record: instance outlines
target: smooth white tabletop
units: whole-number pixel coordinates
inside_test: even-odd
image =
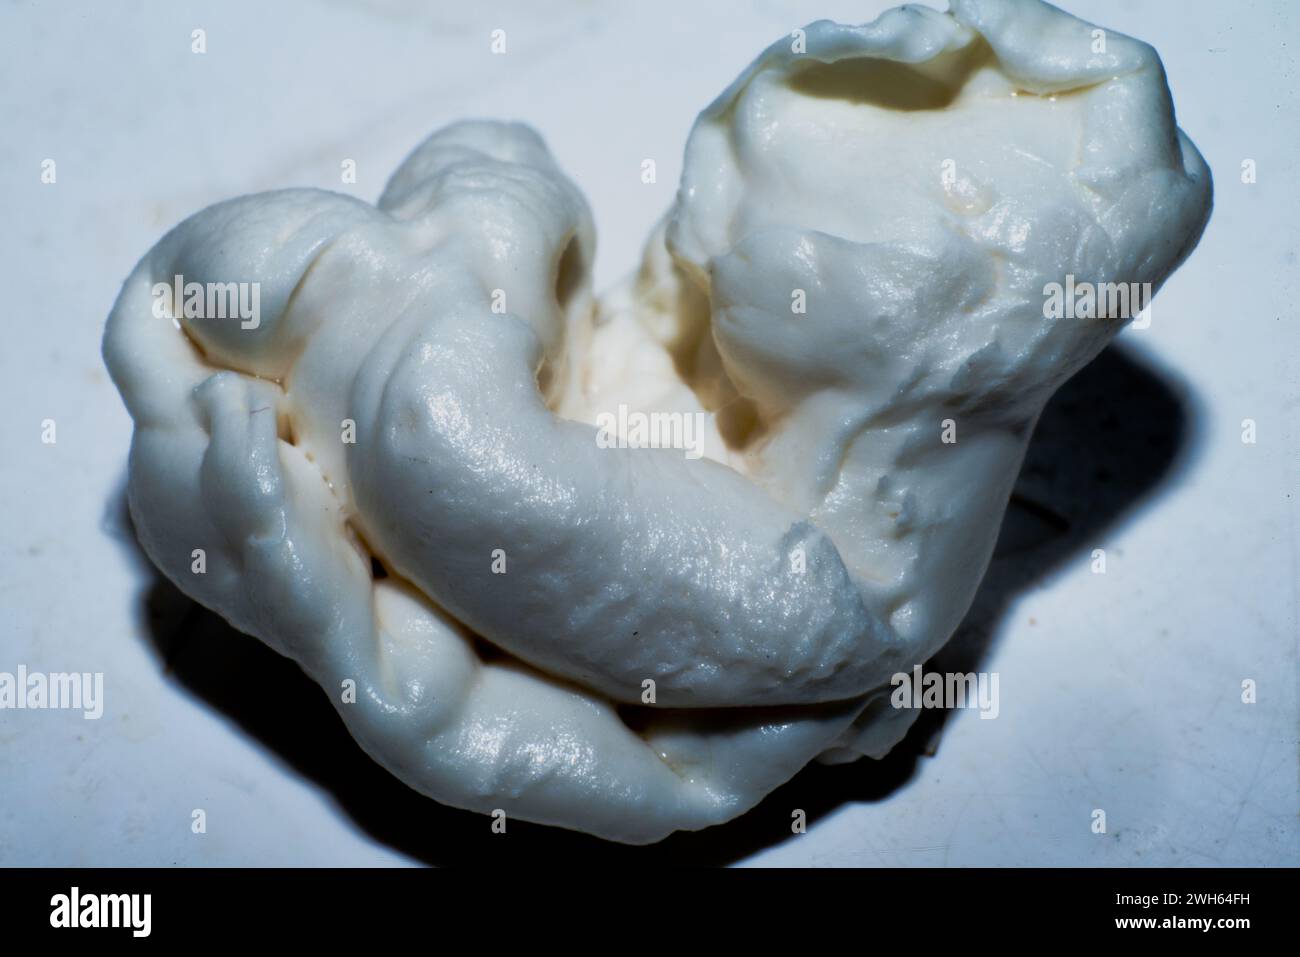
[[[1297,334],[1297,8],[1278,2],[1070,2],[1070,12],[1153,43],[1164,59],[1180,122],[1215,171],[1215,211],[1201,245],[1155,300],[1151,328],[1129,331],[1049,409],[1033,447],[1013,522],[970,623],[945,663],[1000,674],[1000,716],[990,721],[969,710],[933,716],[886,761],[808,770],[740,822],[639,850],[518,823],[493,836],[487,818],[444,809],[401,786],[354,746],[322,694],[299,670],[162,585],[129,534],[122,492],[131,424],[98,355],[103,323],[123,277],[169,226],[209,203],[251,191],[310,184],[376,199],[391,169],[431,130],[463,116],[518,118],[536,126],[590,200],[598,226],[597,286],[604,288],[633,267],[649,227],[672,199],[691,120],[767,43],[818,16],[861,23],[890,5],[872,0],[735,4],[550,2],[434,3],[410,0],[107,4],[90,1],[0,6],[0,274],[8,300],[0,359],[0,670],[103,672],[106,713],[96,722],[71,711],[0,710],[0,864],[326,865],[593,860],[805,865],[1300,865],[1297,658],[1300,338]],[[790,833],[793,809],[808,812],[807,834]],[[357,162],[356,185],[339,182],[345,159]],[[641,182],[644,158],[657,161],[657,183]],[[193,30],[206,30],[207,53],[191,52]],[[491,52],[494,29],[505,30],[506,54]],[[55,160],[56,182],[41,183],[43,160]],[[206,812],[206,833],[191,832],[193,810]],[[1105,549],[1106,573],[1093,573],[1093,549]],[[1093,833],[1094,809],[1106,811],[1106,834]],[[43,420],[54,420],[56,442],[42,443]],[[1242,442],[1244,419],[1255,422],[1256,442]],[[1256,703],[1242,702],[1245,680],[1255,681]],[[1241,182],[1249,158],[1258,181]]]

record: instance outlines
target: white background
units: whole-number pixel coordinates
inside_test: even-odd
[[[291,666],[158,584],[125,525],[122,488],[131,424],[99,358],[101,327],[123,277],[168,227],[207,204],[245,192],[311,184],[376,199],[390,170],[431,130],[466,115],[523,119],[538,128],[592,203],[599,232],[598,288],[632,268],[650,225],[672,199],[690,121],[767,43],[818,16],[863,23],[888,4],[839,0],[710,4],[695,2],[178,2],[7,4],[0,8],[0,397],[0,670],[103,671],[107,710],[99,722],[68,712],[0,711],[0,864],[363,864],[605,859],[782,865],[1299,864],[1297,733],[1297,381],[1296,5],[1285,2],[1073,2],[1071,12],[1153,43],[1164,58],[1180,121],[1215,171],[1216,209],[1201,245],[1156,299],[1152,328],[1124,332],[1122,349],[1080,376],[1073,401],[1046,417],[1023,491],[1070,524],[1038,519],[998,563],[962,644],[984,652],[961,662],[1000,674],[1000,718],[953,713],[930,758],[918,733],[885,762],[807,771],[741,822],[639,851],[518,823],[494,837],[485,818],[442,809],[391,780],[353,746],[321,693]],[[808,811],[809,833],[790,835],[791,809]],[[358,184],[340,185],[340,162],[357,161]],[[191,54],[191,30],[207,30],[207,54]],[[658,184],[641,183],[642,159],[657,160]],[[1091,573],[1091,549],[1107,550],[1107,574]],[[507,55],[490,53],[489,33],[506,30]],[[43,159],[57,160],[57,184],[39,182]],[[192,809],[207,811],[207,834],[191,834]],[[57,444],[41,444],[41,420],[56,420]],[[1244,158],[1257,161],[1258,183],[1240,182]],[[1258,703],[1242,704],[1241,682],[1257,681]],[[1095,808],[1107,812],[1107,834],[1090,830]],[[1258,442],[1240,441],[1245,418],[1257,422]]]

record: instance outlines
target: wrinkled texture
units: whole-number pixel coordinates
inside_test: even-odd
[[[984,572],[1028,437],[1047,397],[1122,328],[1125,318],[1045,320],[1046,282],[1162,282],[1194,246],[1210,213],[1209,169],[1176,124],[1161,64],[1150,46],[1110,32],[1100,53],[1090,26],[1034,0],[958,0],[949,14],[902,7],[863,27],[811,23],[802,53],[783,37],[697,119],[677,200],[649,241],[639,274],[598,301],[589,290],[594,234],[586,203],[527,126],[481,121],[455,124],[431,136],[395,173],[376,208],[330,192],[291,190],[235,199],[200,212],[166,235],[128,278],[108,322],[104,357],[135,421],[128,496],[141,543],[158,567],[186,593],[297,662],[324,687],[362,747],[411,786],[441,801],[641,844],[736,817],[814,758],[835,762],[886,754],[916,715],[888,706],[888,677],[930,657],[956,629]],[[593,423],[622,405],[639,412],[705,413],[704,459],[670,449],[602,448]],[[152,287],[178,274],[187,281],[260,283],[260,323],[153,315]],[[206,573],[191,572],[193,549],[206,551]]]

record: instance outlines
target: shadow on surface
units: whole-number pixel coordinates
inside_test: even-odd
[[[156,581],[145,597],[146,633],[170,676],[276,754],[289,766],[325,789],[366,834],[402,853],[431,864],[490,864],[514,862],[727,864],[791,838],[791,809],[804,808],[810,824],[844,804],[881,801],[910,780],[938,737],[948,712],[924,711],[905,739],[884,759],[837,766],[811,765],[739,820],[700,832],[676,834],[655,846],[628,847],[557,829],[511,820],[506,838],[492,833],[486,816],[446,808],[408,788],[367,756],[354,742],[323,692],[292,663],[188,599],[155,571]],[[980,671],[1008,606],[1018,594],[1069,561],[1087,562],[1093,547],[1104,547],[1104,534],[1186,462],[1192,407],[1186,395],[1128,350],[1113,345],[1061,389],[1046,408],[1031,443],[990,569],[960,630],[926,670]],[[129,529],[124,493],[119,493],[106,524],[152,570]]]

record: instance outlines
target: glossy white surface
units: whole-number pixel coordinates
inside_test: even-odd
[[[1216,427],[1212,414],[1202,414],[1196,440],[1203,452],[1174,475],[1122,527],[1106,529],[1101,545],[1111,553],[1106,576],[1090,575],[1086,548],[1071,557],[1050,581],[1051,590],[1030,592],[1008,616],[991,658],[980,666],[1003,674],[1003,708],[999,721],[983,722],[963,713],[954,716],[937,759],[921,759],[915,777],[885,802],[867,806],[795,803],[779,794],[774,801],[808,808],[813,819],[810,834],[780,841],[788,832],[789,808],[775,804],[742,825],[749,837],[678,841],[667,852],[728,858],[737,856],[727,842],[774,846],[754,859],[772,862],[873,863],[938,862],[929,849],[944,850],[950,863],[1035,861],[1178,860],[1178,855],[1218,855],[1244,862],[1277,849],[1294,854],[1295,752],[1294,560],[1274,516],[1282,507],[1283,429],[1287,424],[1276,415],[1272,440],[1245,447],[1237,440],[1241,412]],[[124,861],[275,861],[374,860],[362,853],[347,816],[333,817],[311,783],[266,763],[275,754],[255,742],[234,739],[218,718],[232,710],[238,720],[240,704],[213,710],[162,679],[149,643],[139,640],[138,599],[127,600],[134,580],[147,581],[128,546],[107,540],[90,542],[73,521],[60,539],[51,539],[58,519],[38,507],[25,514],[13,541],[31,539],[42,555],[12,556],[17,574],[27,564],[32,581],[45,581],[86,596],[80,603],[60,600],[46,586],[22,585],[10,636],[18,659],[33,668],[105,670],[110,704],[105,720],[95,723],[64,714],[6,714],[4,761],[22,762],[26,784],[17,799],[6,800],[2,809],[32,837],[6,838],[0,852],[24,860],[74,861],[72,848],[83,847],[96,862]],[[666,114],[690,98],[708,70],[693,68],[647,98],[644,110],[631,110],[649,126],[661,109],[664,114],[650,131],[621,131],[614,115],[616,82],[597,90],[576,80],[572,53],[563,62],[531,65],[558,84],[568,75],[574,99],[561,110],[518,74],[512,75],[510,100],[492,102],[489,85],[476,92],[484,98],[481,112],[505,110],[542,128],[565,166],[586,189],[596,213],[604,250],[600,262],[618,265],[632,260],[618,249],[638,242],[622,219],[644,214],[637,228],[643,233],[657,211],[645,199],[649,191],[661,208],[666,201],[682,136]],[[123,440],[128,431],[110,390],[100,395],[105,383],[88,381],[81,401],[64,410],[79,380],[57,363],[35,378],[36,360],[71,335],[67,326],[19,324],[15,332],[31,360],[8,376],[10,382],[60,382],[60,390],[28,393],[30,432],[39,436],[39,419],[49,416],[59,421],[59,444],[48,448],[19,432],[8,440],[22,466],[17,473],[6,470],[5,480],[66,501],[72,481],[97,472],[91,465],[102,460],[107,487],[77,492],[82,512],[97,495],[102,505],[121,475],[109,436]],[[22,210],[30,210],[30,238],[9,257],[29,276],[50,276],[48,295],[83,295],[58,311],[80,312],[87,331],[94,327],[93,305],[104,311],[100,290],[76,284],[90,281],[78,273],[66,287],[56,283],[51,264],[60,255],[33,245],[45,234],[50,244],[69,241],[49,233],[65,215],[67,224],[94,222],[93,236],[114,237],[102,270],[87,269],[91,279],[129,268],[135,252],[127,235],[148,236],[135,247],[143,250],[162,227],[139,219],[122,199],[134,187],[141,196],[158,194],[158,176],[179,173],[156,155],[157,176],[141,176],[135,152],[126,154],[113,166],[97,168],[95,188],[68,177],[69,162],[59,159],[59,184],[41,193],[37,173],[32,176],[33,187],[17,190]],[[1265,422],[1276,403],[1277,388],[1270,398],[1266,384],[1285,382],[1285,370],[1262,366],[1250,377],[1251,360],[1256,356],[1283,357],[1281,320],[1277,325],[1278,344],[1257,354],[1243,336],[1211,357],[1203,343],[1187,342],[1198,320],[1196,301],[1207,331],[1225,304],[1211,313],[1205,304],[1222,301],[1221,282],[1202,286],[1201,298],[1178,299],[1179,283],[1206,258],[1203,248],[1157,300],[1155,325],[1149,331],[1125,333],[1155,346],[1165,361],[1180,363],[1195,396],[1202,385],[1196,369],[1213,384],[1234,347],[1240,354],[1236,373],[1259,387],[1257,420]],[[1251,505],[1257,510],[1254,528],[1237,514],[1233,534],[1216,536],[1218,549],[1239,547],[1242,558],[1225,563],[1220,553],[1211,562],[1219,573],[1190,594],[1185,588],[1206,570],[1184,556],[1174,575],[1168,556],[1188,529],[1189,515],[1204,523],[1218,515],[1194,494],[1190,511],[1179,511],[1180,497],[1235,460],[1238,489],[1261,483]],[[276,177],[245,175],[235,186],[217,176],[201,185],[179,176],[177,208],[159,213],[164,225],[210,200],[271,185],[310,184],[335,187],[330,178],[338,156],[362,156],[373,136],[359,135],[345,147],[323,144],[314,173],[310,163]],[[489,841],[507,842],[523,853],[564,842],[523,833],[517,841],[487,834],[485,819],[429,812],[429,832],[414,840],[409,833],[395,835],[395,842],[433,860],[471,853],[508,855],[515,852]],[[1272,573],[1271,603],[1258,603],[1259,628],[1240,638],[1241,646],[1226,647],[1209,622],[1225,627],[1228,616],[1185,616],[1186,610],[1230,586],[1236,573],[1247,583]],[[633,76],[624,61],[650,28],[663,32],[674,24],[659,11],[648,17],[657,24],[593,21],[585,69],[609,70],[615,78]],[[1188,120],[1190,95],[1181,88],[1172,61],[1180,37],[1165,39],[1158,22],[1119,22],[1117,16],[1081,9],[1074,11],[1155,41],[1167,61],[1183,125],[1201,140],[1200,130]],[[98,818],[83,834],[81,823],[43,833],[25,823],[54,796],[67,795],[70,815],[80,804],[78,796],[99,781],[100,796],[78,813]],[[1255,674],[1292,677],[1281,689],[1264,677],[1260,686],[1276,688],[1272,700],[1262,692],[1258,706],[1235,705],[1240,679]],[[274,136],[262,135],[265,115],[248,120],[245,129],[259,131],[257,148],[230,151],[232,163],[251,163],[260,154],[274,154]],[[828,777],[833,771],[818,771],[820,785],[806,792],[839,794],[870,780],[872,773],[856,768],[836,783]],[[612,157],[594,157],[579,106],[588,106],[611,142]],[[536,37],[534,30],[505,24],[511,44],[512,69],[529,70],[529,44],[513,45],[515,36]],[[227,822],[200,837],[188,833],[191,808],[206,807],[210,818]],[[1269,280],[1242,293],[1248,297],[1282,296],[1281,253]],[[325,130],[349,125],[327,110],[317,117],[308,109],[293,120]],[[426,129],[476,109],[462,100],[421,121]],[[1091,834],[1089,814],[1093,807],[1109,808],[1111,834],[1103,838]],[[1162,628],[1180,639],[1178,645],[1124,640],[1131,629],[1158,635]],[[1193,783],[1212,770],[1226,782],[1241,774],[1251,783],[1220,790]],[[1202,840],[1202,831],[1223,816],[1233,825],[1215,836],[1222,843],[1239,848],[1230,852]],[[1116,732],[1123,721],[1134,721],[1157,741],[1125,742]],[[105,235],[102,215],[92,215],[93,204],[111,201],[122,221]],[[640,161],[645,155],[659,158],[658,183],[650,186],[640,181]],[[472,41],[450,44],[467,59],[461,70],[481,69],[488,52],[475,61]],[[1012,835],[1026,832],[1053,835],[1043,846],[1017,848]],[[99,572],[96,580],[57,577],[51,570],[72,571],[79,561]],[[1252,305],[1234,299],[1239,329],[1251,320],[1250,309],[1268,309],[1268,298]],[[94,157],[76,158],[83,128],[66,133],[73,170]],[[121,607],[113,642],[96,633],[115,617],[97,612],[97,608]],[[1188,704],[1188,689],[1217,689],[1220,695],[1199,695],[1218,702],[1212,714],[1204,703]],[[311,809],[335,823],[326,830],[338,839],[331,845],[311,823]],[[627,148],[630,158],[616,176],[607,166],[618,161],[620,137],[636,137]],[[761,13],[755,16],[769,38],[789,26],[778,16],[765,23]],[[825,14],[855,21],[869,18],[874,11],[825,10]],[[74,739],[80,734],[100,757],[84,763]],[[1220,180],[1218,212],[1205,241],[1212,242],[1227,200]],[[232,776],[248,783],[243,799],[220,786]],[[393,140],[386,164],[374,166],[377,178],[406,147]],[[1082,607],[1105,628],[1100,635],[1077,618]],[[350,82],[376,84],[382,89],[383,76],[372,70]],[[1056,636],[1048,649],[1036,640],[1051,620]],[[1222,455],[1204,455],[1204,444],[1217,433]],[[162,764],[162,755],[179,753],[185,773],[177,775],[177,764]],[[1127,697],[1126,690],[1141,699],[1117,710],[1110,698]],[[356,818],[382,833],[373,813],[360,810]],[[1229,660],[1206,663],[1207,642]],[[27,757],[39,750],[57,757],[34,766]],[[291,820],[302,828],[301,835],[276,833]],[[688,117],[703,98],[697,88],[684,113]],[[93,253],[69,250],[63,257],[86,261]],[[1259,476],[1260,459],[1274,463],[1271,476]],[[367,28],[389,43],[387,28],[377,24]],[[1243,192],[1266,189],[1266,180],[1247,188],[1228,180]],[[726,69],[733,73],[749,56],[743,52]],[[405,805],[413,822],[421,821],[418,805]],[[1261,561],[1270,546],[1279,550],[1277,561]],[[1223,253],[1213,262],[1227,269],[1234,261]],[[1163,601],[1138,600],[1158,588]],[[480,25],[468,24],[468,37],[486,32]],[[121,763],[133,772],[106,776]],[[208,641],[244,641],[218,633]],[[167,125],[146,111],[139,120]],[[952,822],[957,801],[965,822]],[[346,796],[347,776],[333,786]],[[621,47],[600,30],[625,38]],[[1258,222],[1241,228],[1257,233],[1264,227]],[[572,47],[586,32],[562,40]],[[63,830],[71,834],[65,845],[55,837]],[[208,88],[196,80],[191,97]],[[1254,770],[1245,775],[1249,761],[1243,752],[1253,755]],[[292,762],[296,744],[283,742]],[[1025,611],[1039,623],[1025,628]],[[153,773],[152,787],[135,789]],[[1245,658],[1239,663],[1228,655],[1235,649]],[[57,145],[41,153],[61,157]],[[211,132],[200,126],[193,131],[201,138]],[[898,773],[896,763],[879,778]],[[1258,335],[1265,338],[1272,327],[1265,324]],[[35,303],[18,313],[34,315]],[[1256,456],[1248,467],[1239,456]],[[252,36],[241,36],[244,45],[256,42]],[[1254,670],[1248,663],[1262,660],[1263,667]],[[249,661],[267,663],[250,652]],[[12,69],[33,69],[22,62]],[[102,427],[90,417],[103,416]],[[1214,770],[1215,759],[1227,768]],[[1174,508],[1176,517],[1161,514]]]

